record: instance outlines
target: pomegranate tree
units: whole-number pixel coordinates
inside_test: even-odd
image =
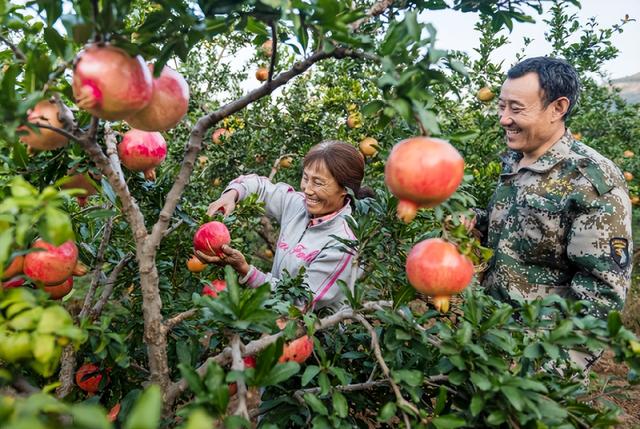
[[[177,125],[187,112],[189,99],[189,88],[187,83],[181,74],[165,65],[159,77],[153,79],[153,89],[151,99],[147,106],[137,112],[126,120],[129,125],[133,128],[146,131],[163,131],[171,129]],[[153,65],[149,64],[150,73],[153,73]]]
[[[99,389],[103,376],[98,366],[94,364],[84,364],[76,371],[75,378],[76,384],[83,390],[88,393],[96,393]],[[109,378],[107,374],[106,382],[105,384],[109,382]]]
[[[74,97],[78,106],[99,118],[107,120],[122,120],[142,109],[150,102],[152,95],[152,76],[148,68],[140,56],[132,57],[125,51],[108,44],[92,44],[79,53],[74,64],[72,88]]]
[[[201,292],[202,295],[207,295],[213,297],[211,298],[216,298],[218,295],[218,293],[226,289],[226,280],[215,279],[209,284],[204,286]]]
[[[49,129],[41,128],[35,131],[25,126],[20,126],[17,131],[26,131],[26,135],[22,135],[19,139],[23,143],[27,144],[29,148],[40,151],[57,149],[63,147],[68,143],[68,138],[55,131]],[[42,100],[35,105],[33,109],[29,111],[27,119],[29,123],[47,125],[58,128],[64,128],[59,116],[60,110],[58,105],[55,101],[47,100]]]
[[[309,358],[313,352],[314,344],[312,339],[306,335],[284,345],[282,354],[279,359],[280,363],[291,361],[293,361],[301,364]]]
[[[61,283],[71,276],[78,260],[78,250],[76,244],[70,240],[58,246],[56,246],[41,239],[37,239],[31,248],[34,251],[25,255],[23,271],[34,282],[46,285],[57,285]]]
[[[424,137],[414,137],[402,141],[394,146],[390,154],[385,167],[385,182],[390,191],[400,200],[397,209],[398,217],[407,224],[415,218],[418,208],[427,208],[434,207],[448,199],[455,191],[463,180],[464,162],[462,157],[454,147],[444,140]]]
[[[201,225],[194,235],[193,241],[195,249],[204,253],[210,256],[220,256],[223,254],[221,248],[224,245],[229,244],[231,240],[229,232],[227,228],[223,223],[217,221],[213,221]]]
[[[167,146],[165,140],[159,132],[148,132],[135,129],[132,129],[125,133],[122,141],[118,146],[118,154],[123,165],[128,169],[132,171],[144,172],[145,179],[152,181],[156,179],[155,167],[159,166],[165,158],[167,153]]]
[[[432,238],[420,242],[413,247],[407,256],[406,265],[406,274],[411,285],[420,292],[433,298],[433,304],[438,311],[445,312],[449,310],[449,297],[460,292],[471,282],[474,271],[474,266],[470,259],[460,253],[455,245],[439,238]]]

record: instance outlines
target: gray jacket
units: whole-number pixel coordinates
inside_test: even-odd
[[[239,193],[239,201],[251,194],[257,194],[260,201],[264,202],[267,215],[279,222],[281,227],[273,262],[271,273],[263,273],[252,265],[247,275],[240,279],[240,283],[255,287],[269,282],[274,290],[284,269],[293,276],[297,275],[301,267],[305,268],[304,281],[315,295],[310,307],[330,307],[336,310],[344,304],[344,296],[338,285],[338,281],[342,280],[352,289],[358,272],[354,257],[354,251],[339,241],[335,237],[348,240],[356,240],[346,220],[351,217],[351,208],[348,204],[332,215],[323,217],[321,222],[312,224],[312,220],[306,209],[304,193],[296,192],[290,185],[283,183],[274,184],[267,178],[253,174],[239,177],[230,183],[224,192],[233,189]]]

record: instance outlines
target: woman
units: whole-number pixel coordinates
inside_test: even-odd
[[[242,253],[228,246],[222,247],[223,257],[208,256],[198,252],[198,257],[207,262],[231,265],[240,275],[240,283],[254,288],[268,282],[275,288],[281,275],[285,270],[294,276],[304,267],[304,281],[313,293],[313,299],[308,307],[338,309],[344,303],[344,297],[338,285],[338,281],[344,281],[352,289],[358,267],[353,264],[354,253],[336,238],[351,240],[356,239],[347,222],[352,212],[347,187],[358,199],[374,195],[370,189],[361,187],[364,170],[364,160],[361,154],[351,145],[338,141],[326,141],[312,147],[305,157],[303,163],[303,174],[300,186],[302,192],[295,192],[292,187],[284,183],[273,184],[267,178],[254,175],[241,176],[230,183],[220,198],[209,206],[208,213],[212,217],[218,210],[228,215],[233,211],[237,202],[254,193],[264,202],[267,214],[279,222],[281,227],[271,273],[264,273],[248,263]]]

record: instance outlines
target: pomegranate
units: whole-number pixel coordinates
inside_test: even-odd
[[[626,171],[625,170],[624,175],[625,180],[629,182],[633,180],[634,179],[634,175],[630,172]]]
[[[438,311],[445,312],[449,310],[449,297],[462,291],[471,281],[474,271],[473,263],[465,256],[460,254],[456,246],[439,238],[432,238],[420,242],[413,247],[407,256],[406,265],[406,272],[409,282],[416,290],[433,298],[433,304]]]
[[[37,283],[41,283],[45,285],[57,285],[61,283],[71,276],[76,265],[78,257],[78,250],[76,244],[70,240],[58,246],[48,243],[39,238],[30,248],[38,250],[25,255],[24,263],[24,273],[32,280]]]
[[[148,68],[140,56],[132,57],[123,50],[107,44],[92,44],[79,53],[74,64],[72,90],[78,106],[99,118],[107,120],[122,120],[132,115],[147,106],[152,97],[152,76]]]
[[[290,168],[292,164],[293,160],[293,158],[289,156],[282,158],[279,163],[279,167],[282,168]]]
[[[629,150],[625,150],[623,154],[623,157],[626,158],[633,158],[635,154],[634,153],[633,151]]]
[[[194,248],[210,256],[218,255],[217,256],[222,255],[221,247],[231,241],[229,232],[227,228],[223,223],[217,221],[213,221],[203,224],[196,232],[193,240],[194,244]]]
[[[3,270],[2,279],[7,279],[15,276],[22,273],[23,271],[24,256],[20,255],[13,258],[6,268]]]
[[[167,152],[167,146],[165,140],[159,132],[149,132],[132,129],[125,133],[122,141],[118,146],[118,153],[122,163],[126,168],[132,171],[142,171],[147,180],[154,181],[156,177],[155,168],[162,163],[166,156]]]
[[[243,358],[243,360],[245,368],[255,368],[256,366],[256,360],[254,356],[247,356]],[[229,387],[229,395],[232,396],[236,394],[237,392],[237,385],[234,381],[234,383],[229,384],[228,389]]]
[[[213,280],[209,285],[204,286],[201,292],[201,295],[207,295],[213,298],[217,297],[218,293],[226,289],[226,280]]]
[[[464,160],[457,150],[447,142],[439,139],[423,137],[414,137],[402,141],[393,147],[385,167],[385,182],[390,191],[400,200],[397,209],[398,217],[407,224],[415,218],[419,207],[434,207],[448,199],[455,191],[462,181],[464,169]]]
[[[370,137],[366,137],[359,143],[359,148],[362,154],[367,157],[372,157],[377,153],[377,149],[378,141],[375,139]]]
[[[356,112],[348,115],[346,122],[346,124],[349,128],[353,129],[354,128],[358,128],[362,126],[362,117],[360,113]]]
[[[212,134],[212,141],[214,144],[221,145],[231,137],[231,131],[225,128],[217,128]]]
[[[96,393],[99,389],[103,376],[98,366],[94,364],[84,364],[76,371],[75,378],[76,383],[83,391],[90,393]],[[107,374],[105,384],[109,383],[109,378]]]
[[[127,119],[126,122],[133,128],[146,131],[163,131],[168,130],[176,126],[185,115],[188,109],[189,95],[189,88],[187,83],[180,73],[165,65],[159,77],[153,79],[153,88],[151,100],[148,105]],[[153,74],[153,65],[149,64],[150,73]]]
[[[51,299],[57,300],[62,298],[72,291],[73,285],[73,277],[69,277],[63,282],[57,285],[45,286],[44,285],[43,290],[49,294]]]
[[[65,183],[60,187],[63,189],[80,189],[84,191],[84,195],[77,195],[76,199],[80,207],[84,207],[86,204],[89,196],[97,194],[97,190],[85,174],[74,174],[76,175],[70,176],[70,180]]]
[[[41,151],[58,149],[68,144],[68,138],[52,130],[43,128],[39,128],[39,133],[25,126],[19,126],[17,131],[27,131],[27,134],[20,136],[19,140],[28,145],[30,151]],[[42,100],[35,105],[33,109],[29,111],[27,119],[29,123],[47,125],[62,129],[63,125],[59,118],[59,107],[55,101],[47,100]]]
[[[205,264],[201,261],[194,255],[187,261],[187,267],[190,272],[198,273],[203,271],[206,267],[206,264]]]
[[[273,44],[272,40],[266,40],[261,46],[261,50],[264,55],[268,57],[271,57],[273,52]]]
[[[310,357],[313,352],[314,343],[313,340],[306,335],[284,345],[283,352],[279,360],[280,363],[291,361],[299,363],[303,363]]]
[[[256,75],[256,79],[262,82],[267,80],[268,79],[269,71],[268,69],[264,67],[260,67],[256,72],[255,77]]]
[[[2,287],[6,289],[18,287],[22,286],[25,282],[25,278],[19,276],[18,277],[14,277],[7,280],[1,282]]]

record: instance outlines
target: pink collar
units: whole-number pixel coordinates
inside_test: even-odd
[[[337,216],[350,204],[349,200],[347,200],[344,206],[338,210],[334,212],[321,216],[322,217],[311,218],[309,222],[309,226],[316,226],[322,223],[324,223],[331,220]]]

